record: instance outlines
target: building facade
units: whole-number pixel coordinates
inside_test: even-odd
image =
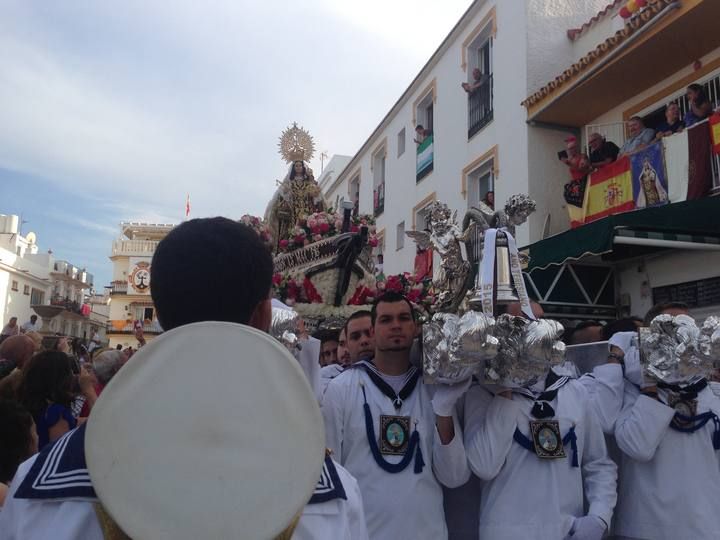
[[[514,193],[528,193],[537,203],[537,210],[518,231],[518,245],[542,249],[537,243],[569,233],[570,223],[562,186],[570,180],[568,169],[557,157],[571,135],[586,147],[589,133],[599,131],[622,146],[626,121],[635,114],[653,114],[669,100],[683,100],[685,86],[695,81],[707,85],[715,102],[720,92],[716,77],[720,68],[720,36],[708,26],[720,15],[720,3],[712,0],[650,0],[630,20],[619,15],[626,2],[553,0],[528,0],[513,2],[476,0],[341,173],[323,186],[327,201],[350,200],[360,213],[375,213],[386,275],[412,270],[416,247],[404,232],[425,229],[428,205],[437,199],[462,213],[492,192],[497,209]],[[530,290],[549,312],[559,317],[611,319],[622,313],[643,314],[654,302],[653,289],[675,283],[708,279],[714,270],[696,267],[683,273],[676,257],[690,262],[687,251],[647,245],[640,248],[582,258],[582,252],[571,259],[591,268],[575,271],[594,275],[592,287],[570,271],[559,279],[583,282],[573,297],[560,298],[538,283],[556,276],[531,279]],[[569,260],[561,258],[547,263],[559,273]],[[715,251],[692,246],[715,262]],[[648,276],[638,288],[637,277],[645,272]],[[713,164],[716,184],[718,166]]]
[[[121,230],[120,237],[113,242],[110,258],[113,265],[113,280],[107,288],[110,296],[110,311],[106,329],[106,333],[110,346],[136,347],[135,329],[137,325],[142,325],[145,338],[149,341],[162,331],[157,318],[150,294],[150,272],[152,257],[158,244],[174,226],[170,224],[156,224],[129,222],[123,222],[120,226]]]
[[[0,325],[4,326],[13,317],[17,317],[20,326],[28,321],[32,315],[38,315],[42,333],[48,335],[60,334],[88,340],[92,334],[100,329],[101,323],[90,316],[93,310],[87,300],[94,286],[93,275],[82,268],[63,260],[56,259],[52,252],[40,253],[36,235],[31,232],[23,236],[20,229],[20,217],[13,215],[0,215],[0,304],[1,308]]]

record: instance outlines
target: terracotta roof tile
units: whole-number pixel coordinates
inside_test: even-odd
[[[574,40],[588,28],[606,16],[617,6],[626,0],[614,0],[589,20],[583,24],[580,28],[576,28],[567,30],[568,39]]]
[[[676,0],[648,0],[648,4],[645,9],[627,21],[624,27],[578,60],[554,79],[525,99],[521,104],[526,107],[530,107],[564,85],[573,78],[589,68],[596,62],[613,50],[630,36],[658,14],[668,5],[672,4]]]

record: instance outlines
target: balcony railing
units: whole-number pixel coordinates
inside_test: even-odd
[[[108,287],[110,294],[127,294],[128,287],[128,283],[125,281],[115,281]]]
[[[50,299],[50,305],[64,307],[66,311],[72,312],[85,317],[89,316],[91,310],[89,305],[80,303],[72,300],[69,298],[56,295]]]
[[[112,252],[112,256],[125,255],[133,256],[131,255],[151,255],[154,253],[159,241],[139,240],[117,240],[113,242]]]
[[[135,328],[134,323],[124,320],[108,320],[107,323],[106,330],[108,334],[135,334]],[[146,322],[143,326],[143,333],[148,334],[159,334],[163,332],[156,324],[152,323],[148,324]]]
[[[434,135],[430,135],[426,136],[422,143],[418,145],[417,149],[416,172],[416,181],[419,181],[433,171],[434,159]]]
[[[486,78],[481,85],[468,95],[468,140],[472,137],[493,120],[493,75],[485,75]]]
[[[373,203],[374,213],[375,217],[376,217],[383,213],[384,209],[385,193],[385,182],[381,182],[374,190],[373,195]]]

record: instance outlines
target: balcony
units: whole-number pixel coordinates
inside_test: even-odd
[[[434,160],[434,134],[426,136],[422,143],[417,147],[416,170],[416,181],[418,182],[432,172]]]
[[[76,282],[76,285],[82,288],[94,287],[94,280],[93,275],[88,272],[73,265],[66,261],[55,261],[51,274],[58,276],[63,276],[67,280]]]
[[[111,257],[120,256],[152,256],[157,248],[159,241],[143,240],[117,240],[113,242]]]
[[[493,76],[490,74],[482,81],[481,85],[468,95],[468,139],[471,138],[492,121],[493,117]]]
[[[111,295],[123,294],[127,294],[128,288],[128,283],[125,281],[113,281],[110,286],[107,287]]]
[[[106,328],[107,334],[134,334],[135,332],[134,324],[132,321],[122,320],[108,320]],[[159,334],[163,332],[157,323],[153,322],[143,324],[143,333],[154,335]]]
[[[374,216],[377,217],[384,212],[385,190],[385,182],[383,181],[374,189],[373,194],[373,202]]]

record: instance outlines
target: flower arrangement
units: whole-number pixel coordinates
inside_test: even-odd
[[[316,212],[298,220],[295,226],[290,232],[287,238],[281,239],[278,246],[281,252],[290,252],[322,240],[333,237],[341,233],[343,222],[343,217],[332,209],[322,212]],[[351,219],[350,232],[359,232],[362,226],[367,226],[369,230],[369,238],[368,242],[371,247],[375,247],[379,244],[375,232],[375,221],[373,217],[368,215],[357,215]]]
[[[270,249],[272,249],[273,238],[269,228],[264,221],[257,217],[245,213],[240,219],[239,222],[253,229],[259,236],[265,245]]]
[[[383,280],[377,282],[377,294],[378,296],[387,291],[391,291],[400,293],[406,296],[408,300],[419,307],[424,311],[430,312],[435,300],[435,295],[432,286],[432,278],[426,278],[418,280],[409,271],[401,274],[388,276]]]

